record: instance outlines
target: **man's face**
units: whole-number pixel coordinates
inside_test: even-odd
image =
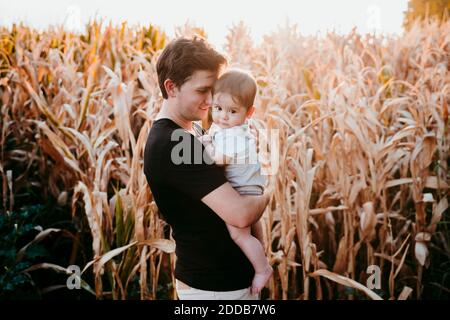
[[[183,118],[189,121],[195,121],[205,119],[208,114],[208,110],[211,106],[212,100],[212,90],[214,83],[217,79],[218,75],[216,72],[203,70],[199,70],[194,72],[192,76],[183,84],[177,89],[178,92],[176,97],[178,110]]]

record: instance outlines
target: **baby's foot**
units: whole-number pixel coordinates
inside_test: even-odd
[[[272,267],[269,264],[262,273],[255,273],[255,275],[252,281],[251,292],[252,295],[260,293],[263,288],[272,275],[273,271]]]

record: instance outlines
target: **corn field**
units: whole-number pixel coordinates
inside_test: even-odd
[[[275,191],[263,217],[266,251],[275,272],[266,295],[270,299],[422,299],[427,291],[439,292],[447,298],[450,292],[450,243],[448,201],[449,178],[450,22],[414,24],[403,36],[361,35],[354,31],[346,35],[301,36],[295,25],[279,28],[258,43],[253,42],[245,25],[241,22],[230,29],[224,49],[230,63],[251,70],[259,85],[255,123],[259,129],[278,129],[280,139],[271,151],[279,154],[279,169],[269,180]],[[98,299],[127,299],[133,281],[138,282],[140,299],[177,299],[174,287],[175,244],[168,227],[160,217],[143,172],[143,152],[149,130],[162,102],[156,74],[156,60],[169,38],[156,27],[105,26],[93,21],[82,35],[55,28],[40,32],[23,25],[0,29],[1,179],[2,201],[0,214],[8,214],[21,204],[15,196],[20,189],[37,188],[43,199],[54,198],[79,225],[79,232],[73,234],[72,252],[66,252],[72,264],[80,253],[80,240],[87,230],[92,239],[85,265],[81,266],[81,285]],[[36,269],[49,269],[58,273],[69,273],[67,266],[41,262],[25,270],[32,276]],[[378,266],[380,273],[380,288],[369,288],[370,266]],[[178,29],[177,34],[190,36],[203,30],[187,25]],[[46,229],[38,233],[33,241],[40,241],[55,230]],[[432,271],[440,275],[439,279],[430,275]]]

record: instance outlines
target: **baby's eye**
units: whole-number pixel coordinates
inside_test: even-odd
[[[235,110],[231,110],[231,113],[234,114],[237,112]]]
[[[223,109],[219,106],[215,106],[214,108],[219,111],[220,111]]]

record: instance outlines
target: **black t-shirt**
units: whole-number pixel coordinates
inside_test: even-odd
[[[144,172],[156,203],[163,217],[172,228],[173,234],[176,244],[176,252],[177,258],[174,277],[194,288],[211,291],[230,291],[250,287],[254,272],[249,260],[231,238],[224,222],[217,214],[201,201],[203,197],[227,182],[223,169],[215,165],[204,151],[204,147],[198,139],[171,120],[164,118],[155,121],[150,131],[145,148],[144,159]],[[179,149],[180,141],[188,141],[193,151],[187,156],[183,152],[189,149]],[[181,159],[171,160],[174,155],[178,155],[190,160],[177,164]],[[177,130],[174,136],[179,138],[172,142],[172,133]]]

